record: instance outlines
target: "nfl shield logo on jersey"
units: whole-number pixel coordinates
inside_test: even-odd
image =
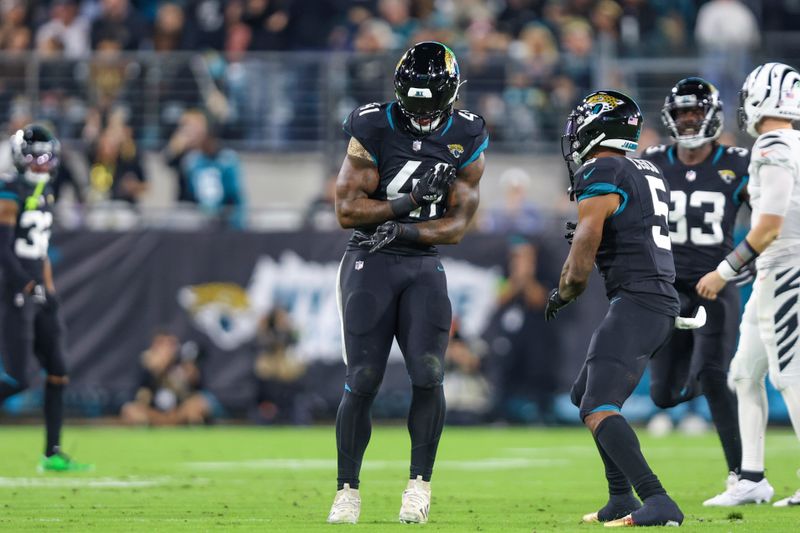
[[[686,172],[685,177],[687,181],[691,182],[695,181],[696,177],[696,173],[694,170],[690,170]]]
[[[414,140],[412,144],[412,147],[413,151],[417,151],[421,150],[422,146],[422,141],[418,140]]]
[[[354,267],[356,271],[363,269],[364,265],[364,261],[362,260],[358,260],[357,262],[356,260]]]
[[[719,177],[727,184],[731,184],[736,177],[736,175],[734,171],[728,169],[718,170]]]

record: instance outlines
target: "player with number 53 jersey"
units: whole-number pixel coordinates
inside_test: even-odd
[[[563,268],[559,285],[550,292],[545,313],[546,320],[554,320],[559,310],[578,298],[585,289],[595,263],[604,280],[609,301],[609,311],[592,336],[585,362],[572,388],[571,399],[578,408],[582,421],[592,433],[603,462],[609,491],[609,501],[600,509],[583,517],[584,522],[606,522],[607,526],[680,525],[683,515],[676,503],[670,498],[643,456],[635,433],[619,411],[641,379],[650,358],[665,344],[672,333],[679,312],[678,297],[673,285],[675,274],[667,221],[669,189],[658,168],[649,161],[625,157],[626,153],[636,150],[642,126],[642,116],[636,101],[617,91],[597,91],[587,96],[569,116],[562,142],[562,151],[568,166],[573,194],[578,203],[578,220],[570,252]]]
[[[430,479],[444,420],[445,404],[442,386],[445,352],[449,338],[451,311],[444,268],[438,257],[435,245],[459,243],[479,204],[478,186],[484,169],[484,152],[489,142],[483,119],[474,113],[453,108],[461,82],[458,64],[452,50],[438,42],[422,42],[408,50],[397,65],[394,78],[396,101],[364,105],[353,111],[343,124],[351,140],[337,180],[336,211],[341,227],[355,229],[339,268],[337,293],[342,325],[343,354],[346,365],[345,390],[337,415],[338,489],[327,521],[331,523],[357,523],[360,511],[359,478],[361,463],[370,435],[370,409],[383,377],[391,346],[395,337],[404,356],[413,389],[408,421],[411,445],[410,475],[398,518],[403,522],[427,523],[430,505]]]
[[[723,124],[722,104],[717,89],[705,79],[691,77],[679,81],[666,97],[662,112],[662,121],[674,141],[670,146],[660,145],[648,148],[642,156],[660,167],[670,187],[670,232],[676,271],[676,288],[681,299],[681,315],[690,315],[701,305],[705,306],[709,318],[705,326],[695,330],[676,331],[667,345],[651,361],[651,398],[660,408],[669,408],[702,395],[706,397],[722,446],[727,464],[728,483],[734,482],[740,469],[741,449],[735,399],[726,383],[727,372],[736,347],[740,309],[739,289],[733,284],[726,287],[714,301],[699,297],[695,287],[699,279],[714,268],[733,248],[733,232],[738,211],[747,200],[748,166],[751,156],[747,149],[717,143]]]

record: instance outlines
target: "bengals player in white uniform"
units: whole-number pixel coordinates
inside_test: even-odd
[[[800,438],[800,356],[798,352],[798,300],[800,296],[800,133],[792,128],[792,120],[800,120],[800,73],[790,66],[779,63],[768,63],[756,68],[747,78],[740,93],[739,126],[757,139],[752,150],[748,189],[752,210],[751,228],[744,241],[723,260],[714,272],[706,274],[696,286],[701,296],[713,299],[729,279],[752,262],[756,262],[758,273],[751,297],[746,306],[740,329],[740,342],[729,371],[728,383],[737,393],[742,449],[742,466],[740,480],[723,493],[705,502],[706,506],[729,506],[770,501],[775,492],[764,476],[764,443],[768,412],[765,383],[767,375],[786,403],[795,431]],[[780,507],[800,505],[800,490],[774,504]]]

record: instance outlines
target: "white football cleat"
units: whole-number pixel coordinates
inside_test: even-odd
[[[703,506],[716,507],[729,507],[753,503],[768,503],[772,498],[774,494],[774,490],[768,482],[766,478],[758,482],[743,479],[739,479],[731,488],[720,494],[703,502]]]
[[[343,489],[337,491],[337,492],[326,522],[333,524],[356,524],[359,520],[361,501],[358,489],[351,489],[348,483],[344,483]]]
[[[782,499],[778,501],[773,504],[774,507],[783,507],[800,506],[800,489],[795,494],[789,497]]]
[[[409,480],[407,487],[402,496],[402,503],[399,515],[400,522],[407,523],[427,523],[430,508],[431,496],[430,482],[423,481],[422,476],[419,475],[414,479]]]
[[[725,492],[732,490],[734,486],[739,482],[739,476],[735,472],[731,471],[728,475],[725,482]],[[709,506],[708,502],[720,496],[719,495],[707,500],[704,503],[705,506]]]
[[[739,480],[739,476],[736,472],[730,471],[726,479],[725,486],[726,484],[726,490],[730,490],[731,489],[737,484]]]

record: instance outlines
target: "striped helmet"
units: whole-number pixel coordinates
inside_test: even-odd
[[[780,63],[766,63],[753,70],[746,79],[740,92],[740,105],[738,111],[738,119],[739,127],[755,138],[759,136],[756,127],[762,118],[769,117],[790,120],[800,120],[800,73],[790,66]]]

